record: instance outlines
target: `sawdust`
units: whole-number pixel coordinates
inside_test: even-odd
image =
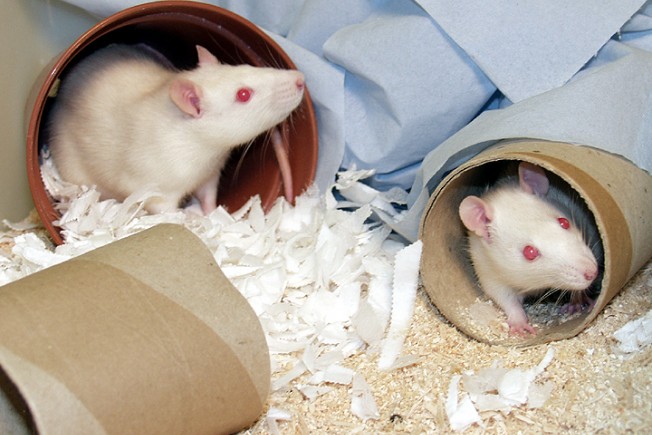
[[[519,348],[484,344],[467,337],[443,318],[431,303],[423,289],[419,293],[412,324],[403,352],[417,356],[417,363],[395,371],[382,372],[377,369],[377,355],[361,354],[351,358],[349,366],[364,376],[373,391],[380,413],[380,419],[362,422],[350,412],[349,387],[333,385],[331,391],[311,402],[295,389],[273,392],[268,401],[268,406],[281,408],[291,413],[291,420],[277,423],[279,431],[284,434],[330,433],[451,433],[444,406],[448,385],[453,375],[490,366],[497,359],[506,367],[531,367],[539,362],[549,346],[555,346],[554,360],[541,376],[543,382],[551,382],[553,387],[551,396],[540,409],[516,408],[509,414],[494,411],[480,414],[484,423],[470,427],[465,433],[473,434],[480,433],[642,433],[652,429],[652,348],[648,347],[630,359],[613,352],[615,331],[629,321],[638,318],[652,308],[652,262],[649,262],[581,334],[575,337],[550,344]],[[268,425],[262,419],[243,434],[269,433]]]
[[[552,394],[540,409],[531,409],[524,406],[514,408],[508,413],[493,411],[480,413],[483,423],[474,425],[464,432],[469,434],[488,433],[560,433],[583,434],[647,433],[652,426],[652,345],[629,359],[613,351],[616,341],[612,334],[626,323],[643,315],[652,308],[652,260],[631,281],[579,336],[549,344],[523,348],[480,343],[465,335],[447,321],[431,303],[424,290],[420,289],[411,326],[402,353],[413,356],[416,363],[390,372],[378,370],[378,353],[365,352],[349,357],[346,365],[363,376],[370,386],[379,410],[379,418],[362,421],[351,412],[351,385],[330,384],[328,392],[311,401],[295,388],[287,387],[271,394],[264,409],[277,408],[288,412],[289,418],[270,423],[264,415],[250,428],[240,435],[273,433],[292,434],[328,433],[333,434],[375,433],[379,434],[452,433],[445,410],[445,401],[451,377],[471,370],[476,371],[499,361],[507,368],[532,367],[539,363],[550,345],[555,347],[555,354],[552,362],[540,376],[540,381],[553,383]],[[10,250],[12,243],[10,238],[0,242],[0,249]],[[45,238],[42,229],[36,228],[37,233]]]
[[[484,294],[477,298],[475,302],[469,306],[459,305],[458,311],[465,320],[465,325],[474,337],[480,337],[487,342],[509,345],[519,345],[522,341],[522,337],[510,333],[506,315],[493,301]],[[564,312],[560,303],[555,300],[542,302],[535,300],[526,300],[523,305],[530,323],[535,329],[540,331],[552,328],[588,314],[587,310],[572,312]]]

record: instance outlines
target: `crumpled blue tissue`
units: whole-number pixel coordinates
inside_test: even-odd
[[[260,26],[279,43],[306,76],[317,114],[320,147],[316,183],[323,190],[332,183],[338,169],[375,169],[375,175],[367,182],[379,191],[398,187],[410,191],[408,210],[390,224],[408,240],[416,240],[419,220],[429,194],[446,172],[502,138],[524,137],[557,140],[600,147],[624,156],[643,169],[652,172],[652,106],[652,58],[652,5],[644,0],[603,0],[598,8],[592,0],[536,0],[473,2],[450,0],[213,0],[204,2],[227,8]],[[66,0],[102,17],[142,2],[135,0]]]

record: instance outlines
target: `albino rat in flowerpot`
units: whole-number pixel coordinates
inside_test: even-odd
[[[63,78],[48,121],[48,145],[55,165],[64,180],[81,185],[96,186],[102,197],[122,200],[135,191],[149,186],[161,194],[147,201],[146,209],[153,213],[174,210],[187,195],[193,194],[198,198],[205,213],[215,210],[219,177],[227,159],[233,149],[252,140],[281,122],[302,102],[305,86],[303,73],[293,70],[223,64],[205,48],[197,46],[198,66],[191,70],[181,71],[174,68],[161,54],[142,44],[134,45],[112,44],[93,53],[79,62]],[[289,164],[278,131],[272,131],[271,139],[277,153],[284,183],[291,179]]]

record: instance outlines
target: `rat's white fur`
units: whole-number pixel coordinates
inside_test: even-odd
[[[598,266],[595,256],[584,240],[581,231],[573,222],[570,228],[564,230],[557,219],[565,216],[571,223],[573,218],[536,194],[527,192],[515,182],[492,189],[480,198],[473,196],[466,197],[460,206],[460,216],[469,230],[469,251],[481,288],[505,311],[511,329],[516,333],[535,332],[529,324],[522,303],[526,295],[550,289],[584,291],[591,285],[598,273]],[[528,245],[536,247],[541,255],[529,262],[523,255],[523,248]]]
[[[210,54],[198,47],[200,62],[198,67],[189,71],[170,70],[135,47],[115,45],[104,48],[85,59],[64,79],[50,123],[50,147],[55,164],[64,179],[79,185],[95,185],[105,198],[123,199],[144,186],[152,186],[162,193],[160,200],[148,202],[147,207],[152,212],[166,211],[177,207],[181,199],[189,193],[196,192],[208,201],[204,211],[213,210],[220,172],[231,150],[270,129],[287,117],[299,104],[303,96],[303,76],[300,72],[242,65],[234,66],[221,64]],[[171,85],[179,80],[193,84],[199,97],[197,114],[186,113],[171,97]],[[245,103],[235,100],[236,91],[244,87],[252,90],[251,99]]]

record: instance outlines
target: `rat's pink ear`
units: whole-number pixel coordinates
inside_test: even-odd
[[[489,242],[490,240],[488,226],[493,217],[493,210],[490,205],[478,197],[474,196],[468,196],[460,203],[459,210],[459,215],[463,223],[466,228]]]
[[[198,58],[198,65],[219,65],[220,63],[219,61],[212,53],[202,46],[196,45],[196,47]]]
[[[199,118],[202,114],[201,105],[202,93],[201,88],[191,81],[184,79],[175,79],[172,83],[169,89],[169,94],[172,100],[181,111],[195,118]]]
[[[527,162],[521,162],[518,169],[519,177],[519,182],[521,189],[528,193],[542,196],[546,195],[549,189],[549,181],[544,170],[540,167]]]

